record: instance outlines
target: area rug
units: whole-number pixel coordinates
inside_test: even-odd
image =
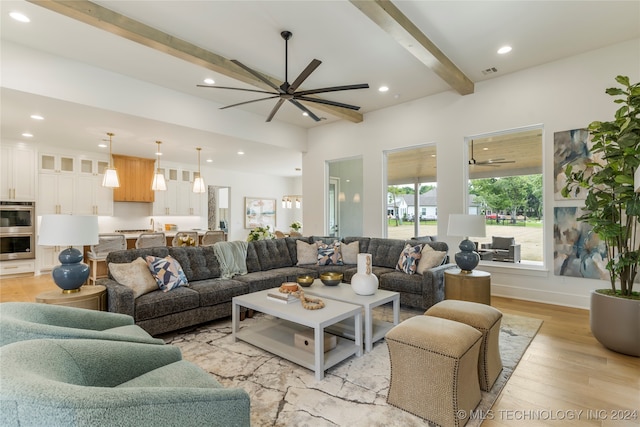
[[[251,400],[251,425],[255,427],[270,426],[401,426],[405,427],[429,425],[427,421],[385,403],[389,386],[390,364],[387,345],[384,340],[377,342],[371,352],[359,357],[352,357],[326,371],[324,380],[316,380],[313,372],[241,341],[234,342],[231,333],[231,322],[229,318],[191,329],[161,336],[167,343],[181,348],[184,359],[193,362],[211,374],[224,386],[242,388],[249,393]],[[504,368],[490,392],[482,392],[482,399],[476,410],[486,412],[493,404],[541,325],[542,321],[525,317],[505,314],[502,319],[500,338],[500,350]],[[241,322],[241,328],[250,328],[267,316],[262,313]],[[391,320],[391,308],[381,307],[375,310],[374,317]],[[412,310],[402,308],[401,320],[424,313],[424,310]],[[468,421],[467,426],[475,427],[481,425],[481,419]]]

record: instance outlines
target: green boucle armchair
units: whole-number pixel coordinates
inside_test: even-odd
[[[213,377],[192,363],[182,360],[180,350],[175,347],[126,342],[76,339],[43,339],[17,342],[0,347],[0,425],[5,426],[176,426],[250,426],[250,403],[248,394],[243,390],[222,387]]]
[[[151,344],[165,344],[161,339],[154,338],[141,328],[135,324],[131,316],[85,309],[37,303],[9,302],[0,304],[0,346],[19,341],[43,338],[69,339],[73,338],[96,339],[119,341],[139,342]]]

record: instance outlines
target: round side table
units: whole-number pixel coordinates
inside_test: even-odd
[[[491,305],[491,280],[490,273],[482,271],[474,270],[469,273],[464,273],[459,269],[449,269],[444,272],[445,282],[445,299],[453,299],[481,303]]]
[[[93,286],[82,286],[79,292],[71,293],[62,293],[62,290],[46,291],[37,295],[35,301],[39,303],[43,303],[96,310],[102,311],[106,311],[107,307],[106,300],[106,287],[101,285]]]

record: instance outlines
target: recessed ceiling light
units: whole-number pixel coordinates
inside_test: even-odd
[[[214,161],[211,159],[206,159],[206,162],[209,163],[210,163]]]
[[[33,134],[26,132],[21,134],[23,135],[21,136],[29,138],[33,137]]]
[[[238,151],[237,154],[239,155],[243,155],[246,154],[242,151]]]
[[[44,117],[40,115],[34,114],[30,116],[32,119],[37,120],[44,120]]]
[[[380,87],[379,87],[378,91],[381,92],[386,92],[390,89],[386,86],[382,86]]]
[[[504,46],[500,48],[499,48],[497,52],[499,54],[504,54],[509,53],[512,49],[512,47],[510,46]]]
[[[483,147],[484,152],[485,151],[489,149],[487,147]]]
[[[107,146],[106,144],[102,143],[101,143],[97,145],[99,146],[98,147],[102,148],[106,148]]]
[[[17,21],[21,22],[26,23],[30,22],[30,19],[25,15],[19,12],[12,12],[8,15],[10,15],[10,17]]]
[[[205,80],[204,78],[204,83],[212,85],[216,82],[211,78],[206,78]]]
[[[303,112],[302,115],[304,116],[308,116],[308,113],[307,112]]]

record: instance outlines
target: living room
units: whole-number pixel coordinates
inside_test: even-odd
[[[440,219],[465,210],[466,138],[535,125],[543,127],[545,218],[553,218],[553,208],[565,204],[554,199],[552,190],[553,132],[585,127],[590,121],[610,118],[615,108],[603,90],[614,85],[615,75],[629,75],[634,82],[640,78],[640,39],[636,31],[631,38],[568,57],[476,83],[474,94],[463,96],[451,90],[366,113],[363,122],[334,121],[308,129],[281,122],[264,123],[264,116],[231,109],[219,111],[217,107],[200,100],[197,119],[208,124],[193,126],[253,142],[260,141],[273,150],[294,149],[299,150],[301,174],[286,177],[256,172],[260,166],[252,165],[253,171],[232,171],[203,163],[203,173],[207,184],[231,187],[231,211],[238,214],[244,210],[244,198],[258,196],[279,200],[284,194],[300,194],[304,196],[301,221],[305,235],[326,235],[326,162],[340,159],[361,158],[363,163],[362,224],[364,236],[385,236],[385,184],[384,153],[396,149],[434,143],[438,150],[438,214]],[[132,78],[110,71],[107,63],[103,69],[78,61],[37,50],[3,38],[2,90],[29,92],[95,108],[117,111],[152,120],[151,125],[164,121],[187,127],[195,121],[187,97],[152,83],[141,84]],[[509,265],[482,265],[482,269],[491,272],[493,294],[507,299],[523,300],[583,309],[588,308],[590,290],[604,286],[600,280],[553,276],[553,228],[549,226],[544,229],[544,268],[538,269]],[[245,240],[248,232],[241,214],[231,219],[229,239]],[[447,236],[447,221],[438,221],[438,238],[448,243],[451,253],[460,239]],[[53,138],[39,139],[38,144],[46,149],[71,150]],[[280,210],[277,228],[287,229],[294,211]],[[171,108],[155,108],[149,105],[148,99],[171,100]],[[153,157],[153,139],[164,137],[152,132],[149,149],[141,149],[141,156]],[[179,163],[195,166],[195,150],[190,150]],[[114,136],[114,150],[128,144],[125,134]],[[2,142],[24,142],[19,136],[10,136],[3,131]],[[146,227],[149,215],[140,215],[139,222]],[[538,308],[530,303],[521,303],[534,313]],[[123,207],[122,217],[130,215],[129,207]],[[135,94],[125,95],[126,90],[135,88]],[[170,163],[177,156],[161,159]],[[323,67],[341,67],[327,62]],[[2,14],[8,8],[3,1]],[[39,79],[37,85],[33,79],[34,73]],[[511,310],[519,311],[515,302]],[[604,357],[599,353],[594,358]]]

